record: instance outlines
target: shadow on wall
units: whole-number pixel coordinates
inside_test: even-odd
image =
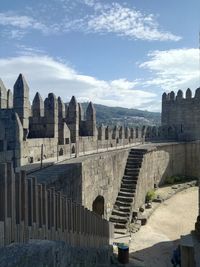
[[[173,251],[177,248],[180,241],[181,240],[176,240],[174,241],[170,241],[160,242],[150,247],[130,253],[129,257],[131,263],[131,259],[135,260],[144,264],[144,266],[151,267],[171,267],[173,266],[171,262],[172,257],[173,255]]]
[[[92,211],[101,216],[104,216],[104,202],[105,204],[104,197],[102,196],[97,196],[92,205]]]

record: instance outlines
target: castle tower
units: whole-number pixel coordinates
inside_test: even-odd
[[[7,107],[7,91],[4,85],[2,80],[0,78],[0,109],[6,109]]]
[[[18,78],[14,85],[14,92],[13,103],[13,107],[15,111],[18,115],[22,124],[24,131],[24,137],[25,139],[28,131],[29,123],[30,110],[29,93],[29,88],[27,83],[23,75],[21,73],[18,77]]]
[[[46,121],[46,137],[53,138],[58,138],[58,102],[55,95],[53,93],[49,93],[51,94],[48,94],[48,98],[46,98],[44,103],[45,111],[44,113]]]
[[[87,108],[86,113],[87,130],[89,136],[97,136],[96,119],[96,112],[94,106],[92,102],[90,102]]]
[[[79,139],[79,106],[77,102],[75,97],[73,95],[69,103],[67,115],[67,124],[70,130],[71,134],[71,142],[74,143]]]
[[[44,102],[40,94],[37,92],[32,103],[32,116],[35,117],[44,117]]]

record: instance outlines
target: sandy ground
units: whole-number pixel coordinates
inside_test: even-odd
[[[188,234],[194,229],[194,225],[197,217],[198,207],[198,191],[197,187],[193,187],[188,189],[177,194],[162,204],[157,209],[150,218],[146,226],[141,227],[140,231],[133,235],[130,244],[130,259],[135,258],[141,260],[144,264],[145,267],[165,267],[172,266],[170,262],[171,257],[174,249],[179,242],[180,236]],[[134,264],[129,266],[135,266]]]

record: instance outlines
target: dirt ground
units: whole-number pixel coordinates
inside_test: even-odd
[[[176,248],[179,241],[181,235],[186,235],[190,233],[194,228],[195,222],[197,217],[198,209],[198,187],[192,187],[177,194],[160,205],[157,209],[152,215],[148,221],[147,225],[141,227],[140,231],[133,235],[129,244],[130,248],[130,262],[133,259],[138,259],[138,263],[142,262],[141,266],[150,267],[165,267],[172,266],[170,261],[174,248]],[[137,266],[131,264],[128,266]]]

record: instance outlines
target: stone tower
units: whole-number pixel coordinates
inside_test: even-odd
[[[71,142],[74,143],[79,140],[79,106],[75,97],[73,95],[69,103],[67,115],[67,124],[70,130],[71,134]]]
[[[29,93],[29,88],[27,83],[23,75],[21,73],[14,85],[13,107],[13,108],[18,115],[22,124],[22,126],[24,130],[24,137],[25,139],[28,133],[29,123],[30,110]]]
[[[178,140],[195,140],[200,139],[200,88],[196,89],[194,97],[192,97],[192,92],[188,87],[184,98],[183,92],[180,90],[178,91],[176,97],[173,91],[167,94],[165,92],[162,97],[162,117],[161,119],[162,127],[164,127],[166,133],[171,131],[172,127],[175,130]]]
[[[86,118],[87,128],[87,132],[88,136],[97,136],[96,119],[96,112],[94,106],[92,102],[90,102],[87,108],[86,113]]]

